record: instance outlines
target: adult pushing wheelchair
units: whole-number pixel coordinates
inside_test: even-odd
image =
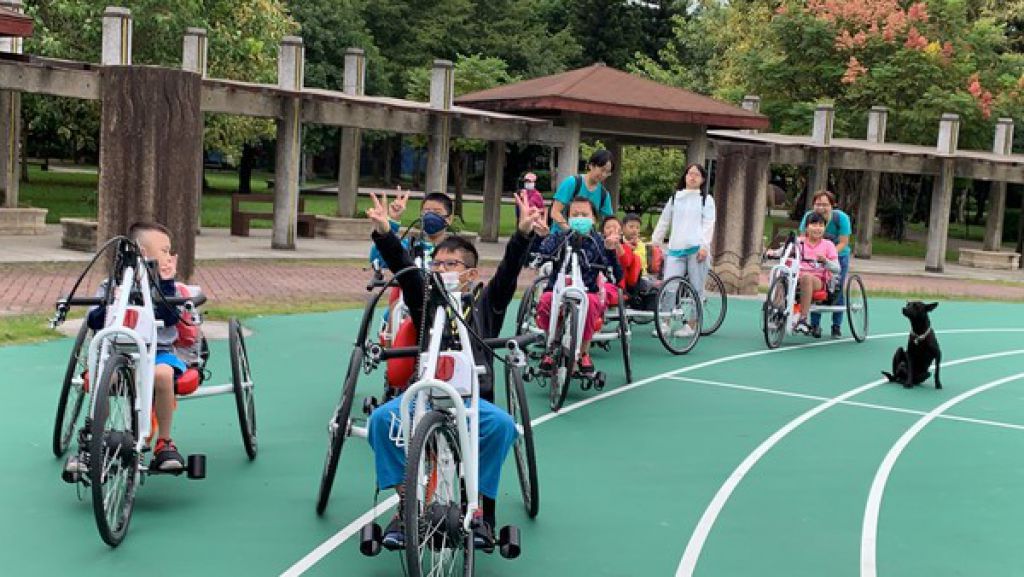
[[[53,453],[59,457],[66,453],[76,430],[78,434],[78,461],[84,470],[64,471],[63,480],[90,487],[95,520],[102,539],[111,546],[118,546],[124,538],[132,515],[136,491],[147,475],[167,472],[144,465],[143,457],[149,450],[154,427],[153,405],[157,330],[163,323],[154,316],[154,303],[183,309],[182,326],[196,329],[185,358],[187,370],[174,382],[178,400],[222,394],[234,394],[245,451],[251,460],[257,455],[254,387],[241,325],[233,318],[229,324],[232,382],[224,385],[199,387],[210,376],[206,366],[210,348],[198,328],[203,321],[199,308],[207,299],[197,287],[179,287],[184,296],[170,297],[162,294],[156,283],[157,273],[144,258],[137,242],[125,237],[114,237],[103,246],[76,281],[69,295],[58,300],[52,326],[62,324],[72,306],[106,306],[106,326],[93,334],[85,322],[78,333],[67,365],[59,399],[53,435]],[[89,271],[108,250],[113,253],[103,296],[83,297],[75,295]],[[205,478],[205,454],[189,455],[184,471],[192,479]],[[85,407],[89,409],[80,425]]]

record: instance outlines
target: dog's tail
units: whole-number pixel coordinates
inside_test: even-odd
[[[889,382],[894,382],[894,380],[895,380],[893,375],[885,371],[881,371],[881,374],[887,378]]]

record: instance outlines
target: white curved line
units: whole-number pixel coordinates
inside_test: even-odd
[[[858,387],[820,404],[792,420],[770,436],[747,456],[725,481],[709,504],[698,523],[688,543],[676,572],[676,577],[688,577],[692,576],[704,544],[713,526],[725,504],[744,477],[765,454],[787,435],[802,424],[826,410],[852,397],[889,381],[880,379]],[[956,365],[1024,353],[1024,349],[1013,350],[976,356],[943,363],[943,368]],[[1024,332],[1024,328],[1017,331]]]
[[[532,426],[536,427],[556,417],[570,413],[578,409],[603,399],[608,398],[667,377],[693,371],[710,366],[746,358],[822,346],[827,346],[851,341],[851,338],[809,343],[785,348],[755,350],[719,358],[659,374],[600,394],[564,407],[557,413],[548,413],[531,421]],[[373,518],[372,510],[365,513],[331,537],[282,573],[280,577],[298,577],[357,532],[360,527]],[[935,332],[941,334],[1020,332],[1024,332],[1021,328],[995,329],[952,329]],[[906,336],[907,332],[903,331],[872,336],[868,336],[869,341]]]
[[[918,433],[932,421],[957,404],[975,395],[1008,382],[1024,378],[1024,373],[1017,374],[990,382],[965,392],[947,401],[926,414],[916,422],[899,438],[886,455],[879,467],[873,480],[866,503],[862,531],[861,554],[860,561],[862,577],[876,577],[877,573],[876,556],[877,531],[881,503],[887,481],[897,460],[903,451]]]

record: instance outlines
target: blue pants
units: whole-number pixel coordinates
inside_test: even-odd
[[[479,402],[479,434],[480,438],[479,473],[479,492],[493,500],[497,497],[502,464],[519,434],[509,413],[482,399]],[[368,440],[375,455],[375,464],[378,489],[385,489],[397,486],[404,481],[406,462],[405,449],[396,445],[392,438],[392,426],[397,437],[401,426],[398,412],[401,395],[374,410],[370,417],[368,425]]]
[[[839,289],[839,293],[834,305],[845,305],[845,282],[849,266],[849,254],[839,256],[840,270],[837,281]],[[844,312],[832,312],[832,327],[841,326]],[[820,313],[812,313],[810,317],[810,326],[817,327],[820,323]]]

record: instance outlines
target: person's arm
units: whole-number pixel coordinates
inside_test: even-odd
[[[580,176],[574,175],[566,178],[561,182],[553,198],[550,216],[553,222],[557,223],[561,230],[568,230],[568,223],[565,217],[564,212],[565,207],[571,202],[574,192],[576,180]]]
[[[487,284],[481,297],[482,310],[492,317],[499,315],[503,316],[516,291],[518,277],[526,260],[533,235],[525,235],[518,231],[509,238],[504,255],[497,268],[493,277]]]
[[[371,244],[369,259],[371,265],[378,262],[381,264],[381,268],[388,268],[384,262],[379,251],[374,243]],[[390,222],[391,231],[397,235],[400,229],[400,225],[398,221],[392,219]],[[406,243],[409,241],[406,238]]]
[[[716,209],[713,197],[709,195],[704,198],[704,205],[702,209],[702,248],[709,252],[713,240],[716,217]]]
[[[806,231],[806,222],[809,215],[812,211],[806,211],[802,218],[798,228],[800,234],[804,234]]]
[[[849,216],[844,213],[840,213],[841,217],[839,221],[839,241],[836,247],[837,252],[841,252],[848,246],[850,237],[852,233],[852,225]]]
[[[372,240],[389,269],[396,273],[415,264],[410,255],[393,232],[381,235],[376,229],[372,234]],[[410,272],[399,277],[398,283],[402,291],[403,300],[409,309],[412,320],[416,327],[420,326],[423,313],[424,280],[422,274]]]
[[[838,274],[841,270],[840,264],[838,258],[838,253],[834,244],[827,240],[823,240],[829,245],[826,245],[825,252],[826,259],[823,266],[832,274]]]
[[[165,327],[171,327],[178,324],[180,317],[177,307],[165,304],[157,297],[154,302],[154,312],[155,318],[163,321]],[[175,281],[172,277],[171,279],[161,279],[159,282],[159,289],[162,295],[166,297],[174,297],[176,294],[176,285]]]
[[[673,209],[675,197],[675,192],[672,196],[663,209],[651,238],[651,243],[655,245],[662,245],[671,225],[673,214]]]
[[[610,191],[601,183],[602,193],[602,204],[600,208],[601,215],[605,217],[614,215],[614,209],[612,205]]]

